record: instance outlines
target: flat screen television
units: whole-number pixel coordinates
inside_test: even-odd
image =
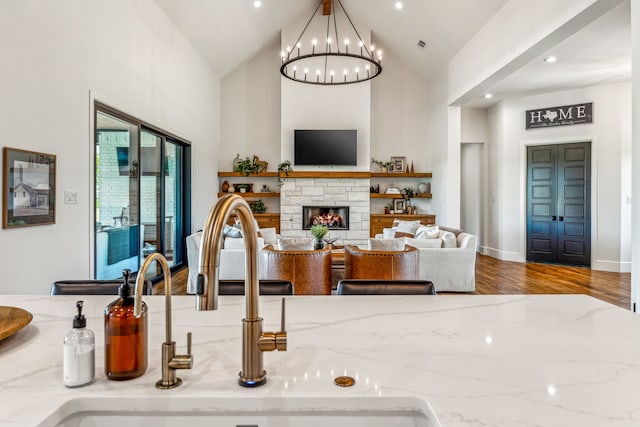
[[[294,165],[357,165],[357,130],[353,129],[349,130],[294,130]]]

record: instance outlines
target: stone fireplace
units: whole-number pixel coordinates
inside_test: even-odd
[[[349,230],[349,206],[303,206],[302,211],[302,228],[305,230],[311,229],[312,225],[322,225],[326,226],[331,230]]]
[[[281,188],[280,207],[280,234],[285,237],[311,237],[309,229],[312,224],[308,224],[311,218],[302,212],[305,207],[320,209],[315,215],[321,214],[325,212],[343,217],[343,225],[330,228],[327,238],[337,239],[337,245],[350,244],[358,245],[366,244],[369,237],[370,219],[370,178],[295,178],[291,177],[285,179]]]

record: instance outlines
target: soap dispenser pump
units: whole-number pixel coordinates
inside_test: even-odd
[[[107,306],[104,313],[105,337],[105,376],[111,380],[126,380],[136,378],[144,374],[147,368],[148,360],[148,335],[147,306],[142,300],[140,317],[134,316],[135,301],[129,282],[131,271],[127,269],[123,271],[123,283],[119,289],[119,298]]]
[[[64,385],[68,387],[78,387],[92,383],[95,379],[95,336],[92,330],[86,328],[86,318],[82,313],[83,305],[83,301],[77,301],[76,306],[78,311],[73,320],[73,329],[64,337],[63,352],[63,377]]]

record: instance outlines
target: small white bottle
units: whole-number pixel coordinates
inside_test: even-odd
[[[83,301],[77,301],[76,306],[78,310],[78,314],[73,318],[73,329],[64,337],[63,362],[63,375],[64,385],[68,387],[78,387],[92,383],[95,379],[95,337],[94,332],[86,328],[86,318],[82,313]]]

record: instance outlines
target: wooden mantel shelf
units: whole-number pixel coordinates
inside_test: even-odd
[[[347,171],[342,172],[320,171],[291,171],[288,175],[282,174],[282,178],[332,178],[336,179],[345,178],[363,179],[372,178],[428,178],[432,177],[432,173],[373,173],[364,171],[362,172],[355,171],[351,172]],[[244,173],[238,172],[218,172],[218,177],[248,177]],[[250,177],[277,177],[279,172],[261,172],[248,175]]]

